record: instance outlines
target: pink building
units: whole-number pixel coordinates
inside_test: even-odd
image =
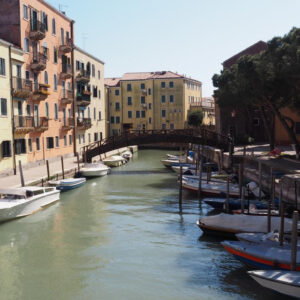
[[[74,21],[70,19],[43,0],[0,0],[0,38],[10,42],[24,50],[25,82],[32,82],[33,90],[30,96],[25,99],[14,99],[15,111],[18,117],[31,118],[33,121],[26,124],[26,128],[15,133],[15,140],[21,140],[24,145],[23,150],[27,153],[29,162],[46,159],[73,153],[74,141],[74,112],[73,73],[73,44],[74,39],[73,28]]]

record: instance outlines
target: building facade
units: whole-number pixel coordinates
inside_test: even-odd
[[[189,108],[189,104],[193,101],[200,101],[202,92],[202,86],[201,82],[173,72],[168,71],[150,72],[126,73],[120,78],[105,78],[107,108],[108,130],[109,135],[116,135],[129,130],[175,129],[181,129],[187,127],[187,116]]]
[[[190,103],[190,111],[202,110],[203,114],[203,119],[202,124],[206,126],[211,126],[209,127],[214,128],[215,124],[215,102],[213,97],[202,97],[201,102],[194,102]]]
[[[76,152],[82,153],[82,147],[91,143],[102,140],[106,135],[105,91],[104,88],[104,63],[100,60],[89,54],[77,46],[74,51],[75,81],[75,94],[76,102],[75,100],[76,123]]]
[[[13,74],[12,85],[21,87],[22,93],[18,93],[13,97],[15,137],[15,153],[26,154],[28,162],[49,159],[54,157],[73,153],[74,106],[72,57],[73,53],[73,21],[44,1],[40,0],[0,0],[0,37],[12,43],[24,51],[23,57],[24,63],[22,69],[16,63],[12,69]],[[30,84],[33,90],[26,94],[24,90],[29,89]]]

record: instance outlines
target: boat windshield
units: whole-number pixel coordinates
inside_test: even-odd
[[[1,199],[10,200],[15,200],[24,199],[24,196],[20,195],[8,194],[0,194],[0,199],[3,200]]]

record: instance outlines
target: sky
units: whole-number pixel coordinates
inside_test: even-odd
[[[222,68],[222,62],[260,40],[267,41],[276,36],[283,36],[293,27],[300,27],[300,0],[146,0],[47,0],[53,6],[66,12],[67,16],[75,20],[75,44],[105,62],[105,77],[120,77],[126,72],[169,71],[177,72],[201,81],[203,85],[203,96],[211,96],[214,89],[211,79],[214,74],[220,72]]]

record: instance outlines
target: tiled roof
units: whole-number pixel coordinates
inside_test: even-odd
[[[105,78],[104,80],[104,84],[111,87],[118,86],[119,86],[120,78]]]

